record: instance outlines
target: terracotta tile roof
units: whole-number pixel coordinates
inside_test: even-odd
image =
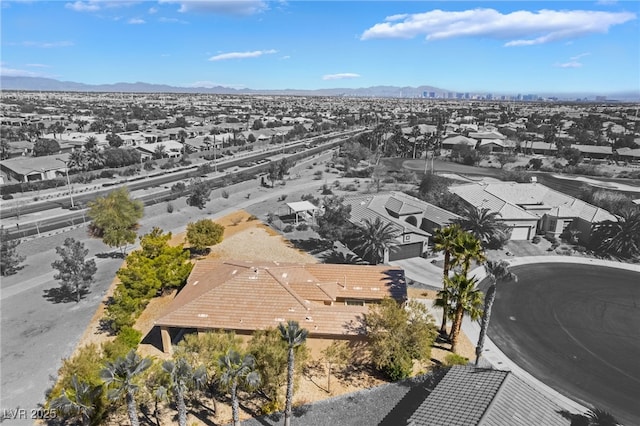
[[[415,426],[471,426],[475,425],[490,426],[569,426],[571,421],[561,416],[562,408],[511,372],[465,366],[456,366],[451,368],[433,391],[413,414],[407,424]]]
[[[361,334],[360,319],[368,310],[367,306],[346,306],[344,299],[355,299],[369,301],[392,297],[401,300],[406,299],[406,286],[403,269],[385,266],[264,263],[260,264],[238,261],[202,260],[196,263],[186,284],[169,305],[163,315],[156,321],[156,325],[183,328],[220,329],[251,331],[275,326],[289,319],[296,320],[312,334],[339,335],[352,335]],[[333,301],[333,306],[324,304]]]

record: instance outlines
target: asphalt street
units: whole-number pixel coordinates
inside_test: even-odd
[[[561,393],[575,399],[586,406],[604,409],[612,413],[626,425],[640,425],[640,362],[640,273],[598,266],[566,264],[523,265],[512,268],[519,278],[517,283],[501,284],[498,290],[489,330],[489,337],[509,358],[535,377]]]

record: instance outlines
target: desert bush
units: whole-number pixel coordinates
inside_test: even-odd
[[[293,231],[294,229],[295,228],[291,225],[288,225],[284,227],[283,232],[288,233]]]
[[[323,184],[321,192],[322,195],[332,195],[333,193],[332,191],[327,184]]]
[[[226,199],[230,198],[229,197],[229,192],[227,190],[223,190],[221,194],[222,197]]]
[[[541,237],[537,235],[533,237],[531,241],[533,244],[537,244],[541,241]]]
[[[247,219],[247,221],[253,221],[258,220],[258,217],[252,214],[253,215],[250,215]]]
[[[299,231],[305,231],[309,228],[308,224],[304,223],[301,223],[295,228]]]
[[[168,202],[166,208],[167,213],[172,213],[174,211],[174,207],[172,203],[170,202]]]
[[[314,180],[321,180],[323,175],[323,172],[321,171],[316,171],[314,174]]]
[[[353,184],[349,184],[345,186],[344,189],[346,191],[354,192],[357,191],[357,187]]]
[[[469,359],[458,354],[452,353],[446,356],[444,360],[444,365],[446,366],[463,365],[467,365],[469,361]]]

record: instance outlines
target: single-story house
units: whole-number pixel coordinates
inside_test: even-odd
[[[585,145],[573,144],[572,143],[571,148],[576,149],[585,157],[596,159],[607,159],[612,158],[613,154],[612,146]]]
[[[496,130],[492,130],[490,131],[486,131],[470,132],[468,136],[471,138],[478,140],[487,139],[499,139],[503,140],[507,137]]]
[[[530,142],[523,143],[523,149],[535,154],[550,155],[555,155],[558,150],[556,144],[539,141],[532,141]]]
[[[61,153],[56,155],[33,157],[20,157],[12,158],[0,161],[0,169],[6,174],[9,179],[6,183],[10,183],[11,180],[19,182],[25,182],[54,179],[62,174],[66,173],[66,162],[69,157],[69,153]]]
[[[597,222],[608,220],[616,220],[614,216],[605,210],[537,183],[497,182],[499,183],[473,183],[450,187],[449,191],[457,195],[470,205],[480,209],[486,208],[500,214],[500,220],[512,229],[511,240],[529,240],[538,232],[543,232],[548,235],[558,237],[568,228],[575,229],[580,232],[579,237],[581,241],[586,241],[590,238],[592,225]]]
[[[456,135],[454,136],[448,137],[442,141],[442,149],[453,149],[454,146],[461,146],[463,145],[468,146],[472,149],[475,149],[477,142],[475,139],[470,138],[463,135]]]
[[[194,330],[200,332],[211,330],[221,330],[232,331],[240,335],[251,335],[254,331],[275,327],[289,320],[294,320],[309,331],[309,338],[325,339],[362,340],[365,336],[361,321],[370,304],[376,304],[385,298],[393,298],[401,303],[407,299],[407,292],[404,271],[399,268],[387,266],[344,265],[326,264],[299,264],[274,262],[256,263],[245,261],[224,261],[213,259],[204,259],[196,263],[185,284],[155,323],[160,329],[164,353],[170,353],[172,346],[172,336],[180,335],[183,330]]]
[[[626,147],[624,148],[620,148],[616,150],[617,154],[619,158],[629,162],[640,162],[640,148],[635,149],[631,149],[631,148]]]
[[[512,141],[504,139],[482,139],[479,144],[479,148],[483,148],[486,149],[490,152],[499,152],[510,151],[515,148],[515,143]]]
[[[350,222],[357,226],[366,219],[373,221],[378,217],[385,223],[390,223],[398,234],[396,245],[384,254],[384,262],[416,257],[420,257],[426,250],[434,230],[445,226],[458,216],[450,212],[398,191],[392,191],[387,193],[367,194],[344,198],[344,205],[351,205],[351,213]]]
[[[477,426],[483,425],[502,426],[571,426],[572,421],[563,408],[545,394],[514,374],[513,372],[468,366],[455,366],[450,368],[433,390],[413,413],[406,424],[410,426]]]
[[[169,140],[167,140],[162,142],[148,143],[141,144],[135,148],[140,151],[143,158],[152,158],[157,150],[160,146],[164,146],[164,153],[166,157],[172,158],[176,158],[182,155],[183,146],[180,142]]]

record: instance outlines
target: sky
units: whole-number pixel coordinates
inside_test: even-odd
[[[225,86],[235,88],[280,89],[361,88],[381,85],[414,87],[427,85],[458,92],[523,93],[610,93],[640,90],[640,1],[475,1],[324,1],[200,0],[118,1],[96,0],[56,1],[1,0],[1,30],[0,73],[5,76],[33,76],[91,84],[142,82],[187,87]]]

